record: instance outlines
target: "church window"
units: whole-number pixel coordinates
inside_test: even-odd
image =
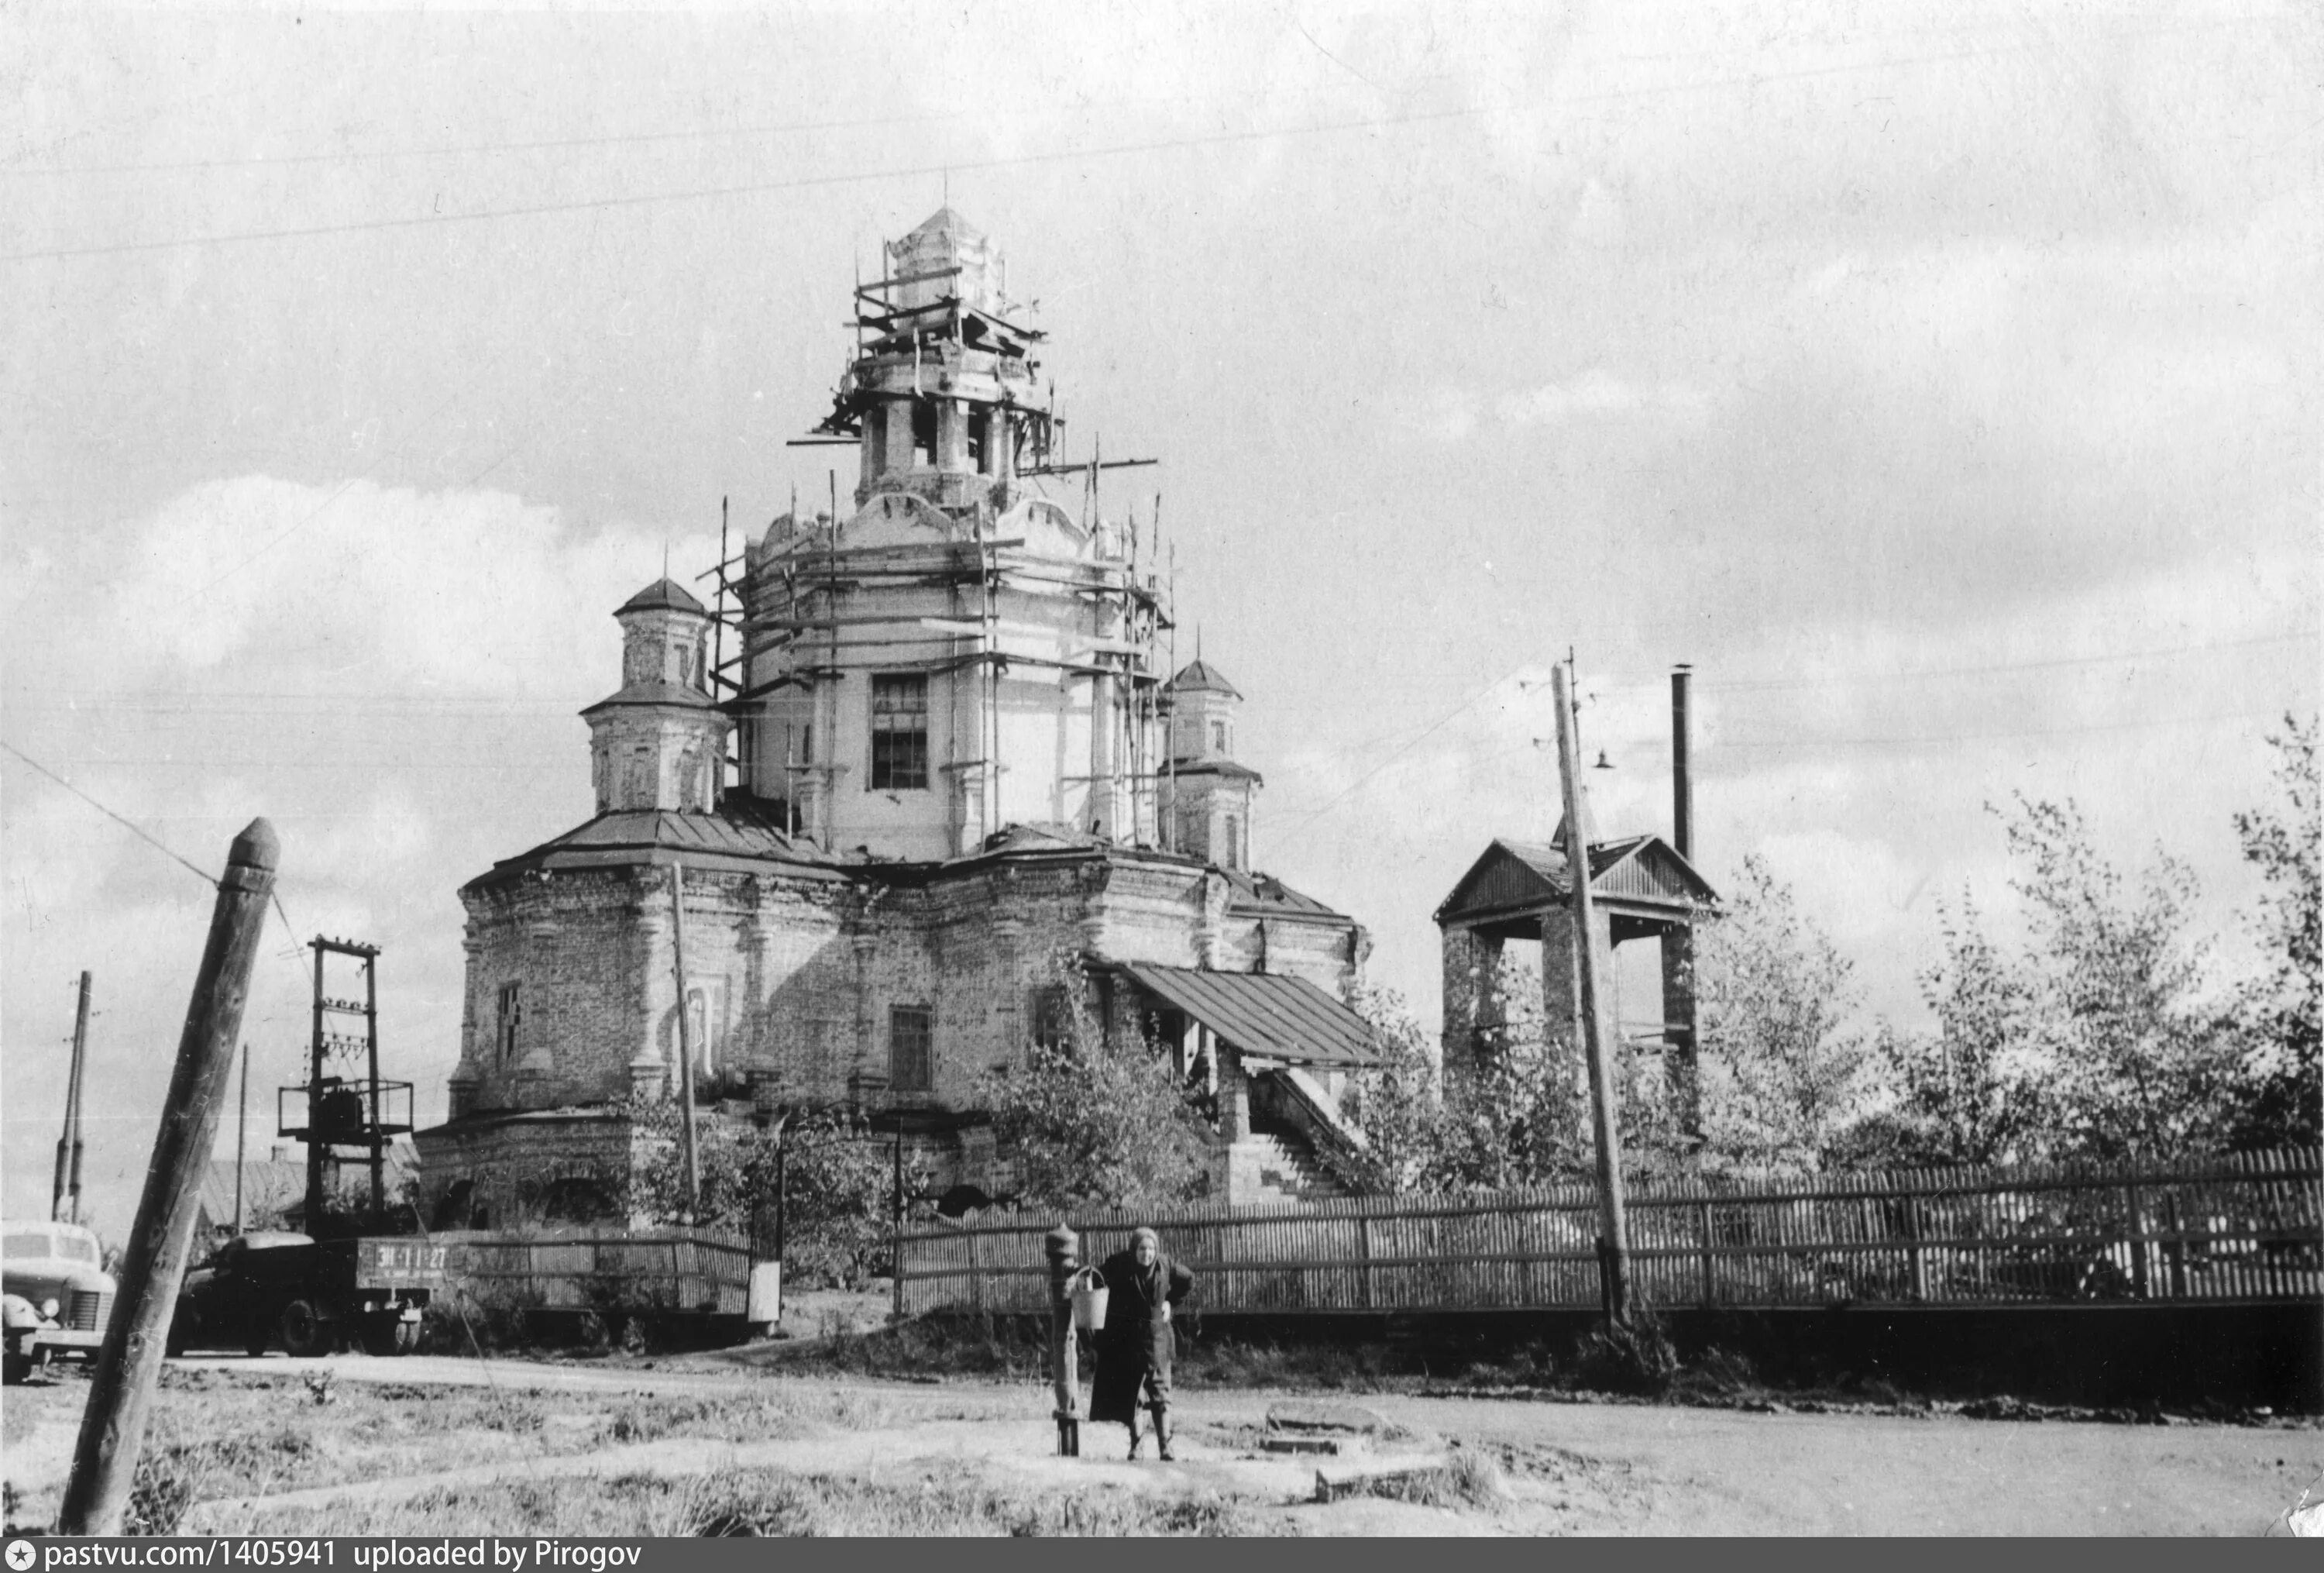
[[[1228,752],[1228,732],[1226,721],[1215,719],[1211,722],[1211,739],[1213,752],[1222,754]]]
[[[1071,1036],[1065,989],[1059,985],[1047,985],[1035,990],[1032,1009],[1033,1041],[1040,1049],[1054,1050],[1065,1047]]]
[[[987,461],[990,417],[988,412],[980,408],[972,410],[966,423],[967,458],[970,469],[979,474],[990,473]]]
[[[1225,817],[1222,855],[1221,860],[1224,867],[1239,870],[1243,866],[1242,846],[1242,819],[1238,816],[1231,814]]]
[[[914,467],[931,467],[935,462],[937,441],[937,409],[934,400],[918,397],[913,402],[911,421]]]
[[[874,675],[872,692],[872,753],[870,788],[878,791],[924,790],[928,786],[927,677],[923,674]]]
[[[925,1005],[895,1005],[890,1008],[890,1089],[899,1092],[927,1092],[932,1090],[931,1011]]]
[[[510,982],[503,985],[498,991],[495,1042],[498,1063],[504,1068],[516,1058],[519,1030],[521,1018],[521,983]]]

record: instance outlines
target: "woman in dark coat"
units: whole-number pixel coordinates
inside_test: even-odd
[[[1130,1433],[1130,1458],[1138,1458],[1142,1440],[1139,1413],[1141,1402],[1151,1411],[1159,1458],[1173,1459],[1168,1414],[1175,1341],[1171,1307],[1190,1296],[1194,1283],[1192,1272],[1162,1253],[1153,1229],[1139,1228],[1130,1248],[1107,1258],[1098,1270],[1109,1291],[1105,1323],[1095,1337],[1097,1359],[1090,1411],[1092,1421],[1125,1423]]]

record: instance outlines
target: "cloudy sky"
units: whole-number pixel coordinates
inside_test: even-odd
[[[584,707],[616,682],[615,605],[662,568],[689,578],[715,560],[721,497],[744,528],[824,489],[833,451],[784,448],[828,407],[854,271],[945,199],[996,236],[1044,327],[1074,446],[1161,459],[1105,498],[1161,517],[1176,552],[1183,632],[1249,694],[1242,751],[1268,777],[1257,860],[1371,927],[1376,976],[1435,1011],[1434,905],[1493,835],[1544,836],[1554,819],[1549,663],[1576,651],[1600,828],[1668,828],[1667,670],[1696,667],[1699,858],[1715,883],[1759,854],[1856,958],[1868,1011],[1913,1020],[1942,898],[2007,899],[1997,800],[2073,796],[2124,863],[2164,845],[2197,865],[2223,932],[2250,894],[2227,816],[2272,799],[2266,731],[2318,704],[2319,23],[2312,6],[1882,4],[1337,9],[1316,5],[598,14],[27,12],[0,16],[0,489],[5,741],[204,867],[254,813],[283,835],[282,900],[247,1023],[259,1088],[295,1079],[306,1018],[299,940],[323,930],[380,943],[386,1054],[437,1119],[459,1027],[461,881],[588,815]],[[88,1180],[101,1224],[127,1222],[212,898],[189,872],[19,759],[0,753],[0,1017],[8,1214],[44,1208],[76,972],[96,972]]]

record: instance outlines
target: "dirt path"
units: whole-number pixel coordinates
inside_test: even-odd
[[[1360,1402],[1416,1433],[1490,1445],[1523,1488],[1521,1507],[1488,1527],[1459,1515],[1384,1504],[1360,1511],[1297,1513],[1325,1531],[1363,1522],[1363,1532],[1457,1532],[1516,1529],[1608,1533],[2258,1534],[2324,1473],[2324,1430],[2197,1425],[2134,1426],[1741,1412],[1673,1408],[1373,1395]],[[613,1366],[439,1357],[297,1362],[276,1356],[261,1363],[226,1357],[182,1363],[244,1373],[329,1369],[342,1381],[589,1393],[726,1394],[758,1382],[864,1400],[862,1425],[811,1438],[732,1443],[669,1439],[561,1457],[513,1458],[493,1475],[688,1475],[728,1464],[879,1476],[970,1466],[998,1479],[1295,1502],[1313,1490],[1313,1466],[1251,1456],[1251,1441],[1273,1393],[1191,1391],[1180,1395],[1181,1463],[1121,1462],[1118,1428],[1087,1427],[1083,1460],[1056,1460],[1045,1393],[1029,1385],[964,1382],[928,1384],[770,1375],[704,1356]],[[229,1519],[247,1508],[324,1507],[351,1495],[398,1496],[480,1478],[472,1469],[455,1476],[412,1476],[214,1506]]]

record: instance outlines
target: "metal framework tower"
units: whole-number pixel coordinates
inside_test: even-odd
[[[319,1233],[325,1218],[327,1170],[336,1170],[346,1153],[359,1153],[369,1168],[371,1204],[374,1216],[384,1211],[384,1159],[393,1136],[411,1132],[411,1083],[381,1078],[377,1022],[376,946],[318,936],[309,943],[314,955],[313,1009],[309,1078],[304,1085],[279,1089],[278,1134],[306,1143],[308,1163],[305,1226],[311,1235]],[[352,959],[360,976],[360,993],[330,994],[327,958]],[[333,1032],[334,1023],[359,1019],[357,1032]],[[338,969],[342,984],[353,982],[344,967]]]

